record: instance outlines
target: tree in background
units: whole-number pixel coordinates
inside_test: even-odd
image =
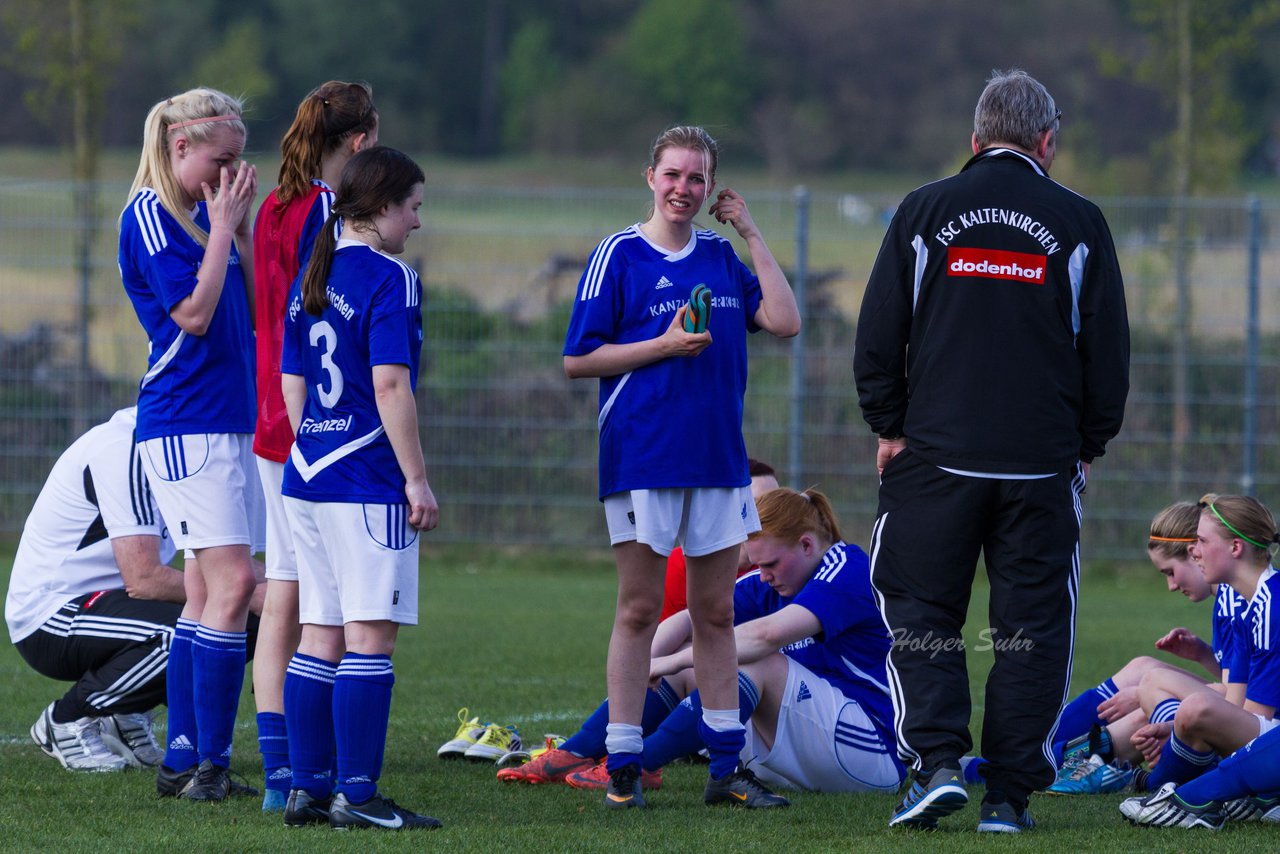
[[[126,7],[143,26],[120,37],[121,59],[98,83],[107,145],[133,147],[147,105],[198,82],[246,96],[252,151],[273,151],[303,93],[330,78],[367,80],[374,86],[389,142],[413,151],[469,157],[530,153],[559,156],[628,157],[661,126],[684,120],[708,124],[732,146],[736,163],[761,162],[780,178],[799,172],[844,169],[940,174],[954,170],[970,130],[974,97],[992,68],[1024,67],[1046,83],[1064,108],[1069,139],[1054,175],[1088,193],[1151,193],[1168,173],[1170,148],[1151,158],[1150,139],[1176,126],[1176,103],[1168,93],[1173,39],[1164,20],[1179,0],[1088,0],[987,4],[979,14],[964,0],[488,0],[366,0],[357,6],[300,0],[96,0],[85,4],[93,16],[107,18],[106,10]],[[1187,0],[1197,36],[1195,83],[1200,99],[1195,112],[1215,141],[1198,145],[1197,186],[1225,186],[1246,157],[1263,166],[1280,136],[1272,127],[1280,98],[1280,54],[1260,48],[1276,37],[1264,24],[1270,0]],[[0,143],[49,144],[52,131],[30,126],[19,91],[39,78],[0,67]],[[40,52],[58,54],[52,41],[66,24],[66,0],[5,0],[2,7],[40,16],[49,25],[27,31]]]
[[[92,247],[100,219],[97,213],[97,180],[101,145],[104,92],[134,23],[132,0],[66,0],[65,6],[34,0],[8,0],[3,21],[14,38],[10,61],[32,82],[23,95],[30,110],[49,124],[57,136],[70,139],[72,156],[72,195],[77,227],[74,240],[80,299],[78,352],[79,382],[75,383],[74,430],[78,435],[90,426],[89,378],[91,374],[88,332],[91,320]]]
[[[1152,144],[1152,159],[1168,164],[1169,186],[1165,189],[1173,195],[1171,251],[1176,297],[1173,325],[1173,425],[1169,464],[1172,493],[1180,494],[1184,478],[1186,446],[1192,432],[1190,396],[1190,360],[1192,231],[1188,202],[1196,192],[1228,188],[1241,172],[1247,152],[1254,146],[1263,129],[1246,127],[1236,70],[1253,66],[1260,39],[1268,34],[1273,38],[1280,18],[1280,3],[1275,0],[1129,0],[1133,18],[1150,36],[1146,52],[1136,57],[1108,56],[1108,69],[1120,73],[1131,70],[1162,93],[1173,106],[1177,121],[1171,133],[1157,137]]]

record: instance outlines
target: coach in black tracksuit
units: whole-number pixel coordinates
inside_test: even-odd
[[[1080,498],[1090,465],[1121,426],[1128,385],[1129,337],[1122,280],[1108,226],[1096,205],[1049,179],[1060,115],[1047,91],[1022,71],[994,75],[975,110],[974,156],[957,175],[911,192],[896,211],[868,282],[857,327],[854,368],[862,414],[880,439],[877,463],[882,479],[871,547],[873,580],[895,640],[890,669],[901,756],[919,772],[917,799],[929,800],[931,775],[971,750],[969,687],[961,638],[976,562],[982,553],[991,584],[989,631],[972,632],[968,642],[997,652],[986,690],[982,751],[987,760],[988,801],[1013,805],[1014,826],[979,826],[983,830],[1017,830],[1031,825],[1024,806],[1030,793],[1054,781],[1048,741],[1069,686],[1079,565]],[[933,810],[907,800],[893,822],[926,826],[965,803],[952,791]]]

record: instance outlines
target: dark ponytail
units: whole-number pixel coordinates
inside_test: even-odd
[[[349,161],[343,171],[330,216],[318,236],[302,281],[303,308],[311,315],[318,316],[328,307],[327,286],[336,246],[335,227],[340,218],[344,227],[357,231],[374,230],[374,218],[386,208],[402,203],[425,178],[423,171],[410,157],[393,148],[378,146],[358,153]]]

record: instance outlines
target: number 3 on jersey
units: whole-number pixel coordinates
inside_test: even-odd
[[[319,321],[311,327],[309,335],[310,346],[320,348],[320,364],[328,379],[329,391],[324,390],[323,384],[317,384],[317,390],[320,402],[326,409],[332,409],[341,397],[344,387],[343,375],[332,357],[337,345],[337,333],[328,321]]]

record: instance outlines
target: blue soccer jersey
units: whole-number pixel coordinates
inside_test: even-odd
[[[317,238],[331,213],[335,194],[322,180],[313,178],[311,184],[321,189],[310,208],[300,234],[297,255],[300,273],[306,269]],[[340,223],[335,223],[335,238],[340,235]]]
[[[1261,576],[1255,594],[1250,601],[1246,619],[1249,633],[1250,653],[1248,684],[1246,690],[1246,698],[1262,705],[1280,708],[1280,625],[1277,621],[1273,610],[1274,598],[1280,594],[1280,574],[1273,568],[1268,568]]]
[[[887,744],[893,744],[893,712],[888,686],[886,661],[891,645],[892,637],[876,605],[872,590],[868,557],[859,547],[838,541],[827,551],[813,576],[793,598],[782,597],[761,579],[759,569],[743,575],[735,585],[735,625],[772,614],[791,604],[803,606],[818,618],[822,627],[821,634],[794,643],[782,650],[784,654],[826,679],[847,697],[857,701],[874,721]]]
[[[167,436],[212,433],[253,433],[256,414],[253,327],[240,256],[233,242],[221,295],[205,335],[187,334],[170,316],[170,312],[194,290],[205,251],[161,205],[153,189],[144,188],[135,195],[122,215],[118,262],[124,286],[149,340],[148,368],[139,385],[137,441]],[[196,207],[195,222],[207,231],[209,225],[205,202]]]
[[[327,287],[330,304],[318,318],[302,309],[301,276],[292,289],[285,321],[282,372],[304,377],[308,394],[294,445],[285,467],[282,491],[287,496],[318,502],[405,504],[405,480],[381,421],[374,394],[373,365],[408,365],[411,384],[415,389],[423,337],[420,277],[407,265],[356,240],[339,241]]]
[[[593,252],[578,289],[563,353],[567,356],[584,356],[607,344],[628,344],[662,336],[697,284],[705,284],[714,294],[708,327],[714,342],[696,358],[672,357],[599,381],[599,497],[634,489],[693,487],[740,487],[750,483],[742,434],[743,401],[747,382],[746,332],[758,330],[753,320],[762,300],[758,280],[735,254],[729,242],[711,230],[695,231],[685,249],[672,254],[649,242],[636,225],[608,237]]]
[[[1231,670],[1227,677],[1233,682],[1245,682],[1245,678],[1236,679],[1237,669],[1242,668],[1245,675],[1248,671],[1247,661],[1241,662],[1237,653],[1238,646],[1235,642],[1233,623],[1243,618],[1249,603],[1228,584],[1218,584],[1215,598],[1212,622],[1212,633],[1211,646],[1215,659],[1222,668]],[[1247,660],[1247,649],[1244,654]]]

